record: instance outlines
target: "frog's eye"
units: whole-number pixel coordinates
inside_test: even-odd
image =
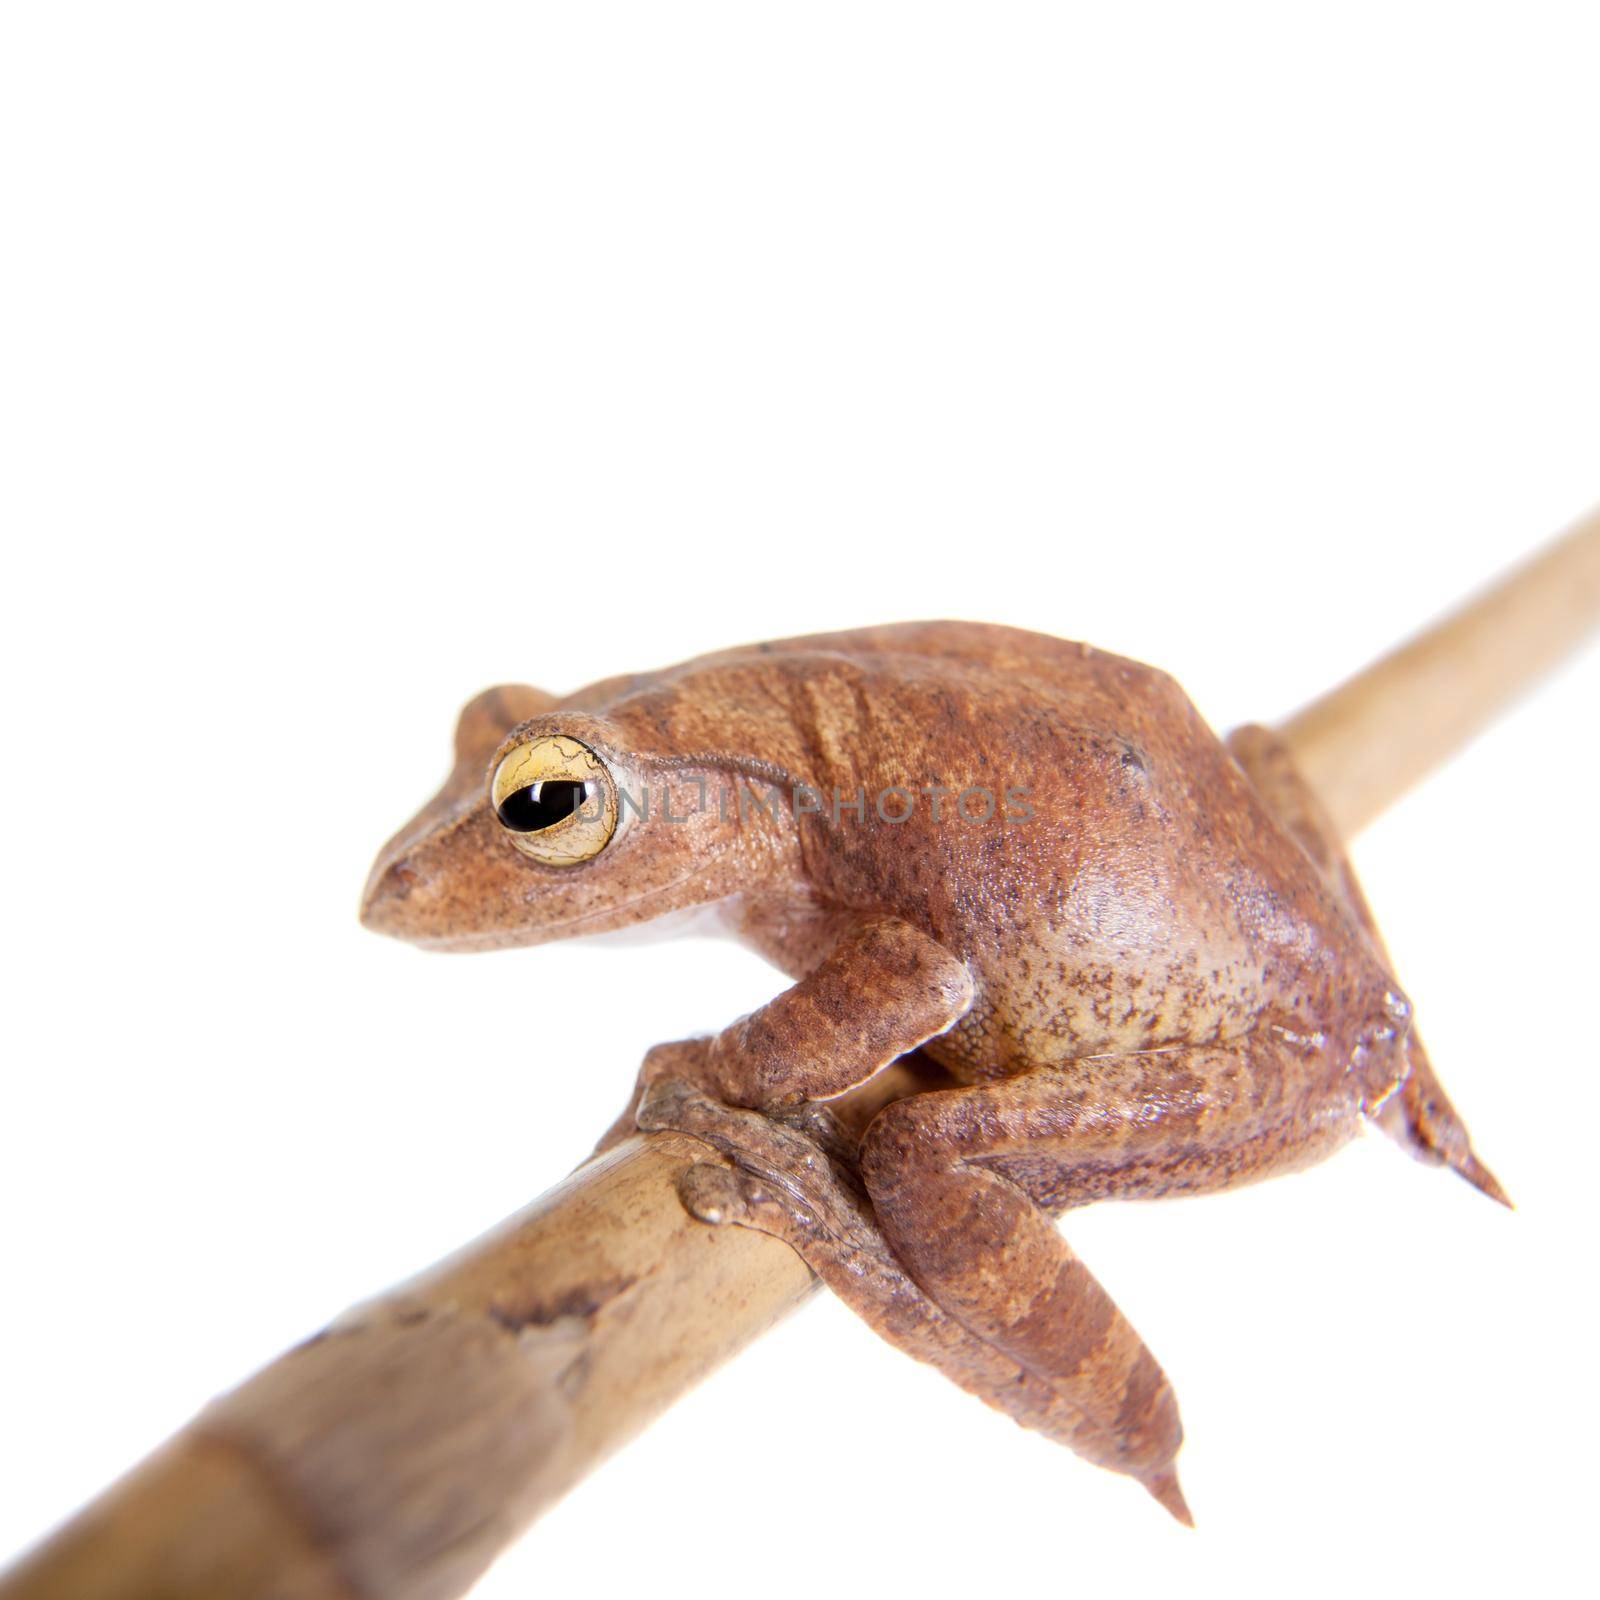
[[[573,866],[595,857],[607,844],[616,830],[618,808],[615,785],[603,762],[588,746],[566,736],[537,736],[511,749],[497,765],[490,783],[490,805],[516,848],[539,863],[554,866]]]

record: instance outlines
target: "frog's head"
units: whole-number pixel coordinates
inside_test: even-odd
[[[741,819],[720,802],[714,777],[672,752],[648,749],[649,719],[578,711],[530,687],[502,686],[477,697],[463,712],[457,729],[455,769],[437,796],[382,849],[368,878],[360,913],[366,927],[436,950],[471,950],[536,944],[565,937],[630,928],[664,915],[718,902],[746,887],[754,863],[765,857]]]

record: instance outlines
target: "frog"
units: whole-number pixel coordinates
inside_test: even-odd
[[[1420,1159],[1454,1170],[1493,1199],[1507,1200],[1436,1077],[1342,842],[1278,735],[1254,724],[1220,738],[1168,673],[1088,645],[998,625],[946,621],[887,625],[739,647],[561,694],[502,684],[469,701],[456,724],[454,767],[440,792],[379,851],[361,901],[365,926],[433,951],[498,950],[581,936],[708,931],[737,938],[782,972],[789,987],[718,1032],[649,1049],[626,1106],[597,1149],[664,1129],[695,1135],[709,1150],[679,1184],[682,1204],[705,1225],[754,1227],[783,1239],[879,1334],[1022,1424],[1139,1483],[1181,1522],[1193,1522],[1176,1471],[1183,1430],[1171,1380],[1061,1228],[1066,1213],[1093,1201],[1207,1194],[1310,1166],[1375,1125]],[[887,1068],[920,1063],[914,1089],[853,1120],[843,1114]]]

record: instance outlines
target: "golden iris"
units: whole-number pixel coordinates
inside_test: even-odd
[[[594,858],[606,845],[616,830],[618,809],[615,784],[601,759],[582,742],[562,735],[540,735],[514,747],[499,762],[491,779],[489,800],[494,813],[515,847],[535,861],[552,866],[572,866]]]

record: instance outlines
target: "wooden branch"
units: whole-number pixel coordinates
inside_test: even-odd
[[[679,1174],[707,1151],[693,1139],[671,1133],[627,1141],[473,1244],[399,1288],[351,1312],[206,1409],[192,1424],[0,1579],[0,1600],[445,1600],[460,1595],[543,1509],[686,1390],[797,1306],[815,1282],[788,1246],[747,1229],[706,1227],[688,1218],[675,1195]],[[1591,519],[1474,602],[1291,719],[1282,732],[1343,831],[1355,831],[1579,643],[1600,619],[1600,517]],[[858,1119],[927,1081],[898,1066],[843,1104]]]
[[[357,1307],[222,1398],[0,1580],[2,1600],[444,1600],[462,1593],[536,1515],[689,1388],[795,1308],[817,1283],[790,1247],[749,1229],[713,1229],[690,1219],[676,1197],[678,1176],[710,1150],[686,1135],[633,1137],[467,1247],[376,1300]],[[900,1063],[836,1106],[858,1130],[884,1103],[933,1082],[936,1068]]]
[[[699,1379],[797,1305],[813,1287],[810,1272],[785,1245],[749,1230],[695,1225],[677,1202],[675,1180],[706,1148],[683,1135],[632,1139],[447,1261],[339,1321],[221,1399],[21,1566],[0,1594],[70,1600],[192,1600],[273,1596],[309,1600],[438,1600],[463,1593],[494,1557],[538,1512]]]
[[[1302,710],[1278,730],[1343,836],[1352,836],[1469,740],[1523,692],[1593,637],[1600,614],[1600,509],[1460,608]]]

